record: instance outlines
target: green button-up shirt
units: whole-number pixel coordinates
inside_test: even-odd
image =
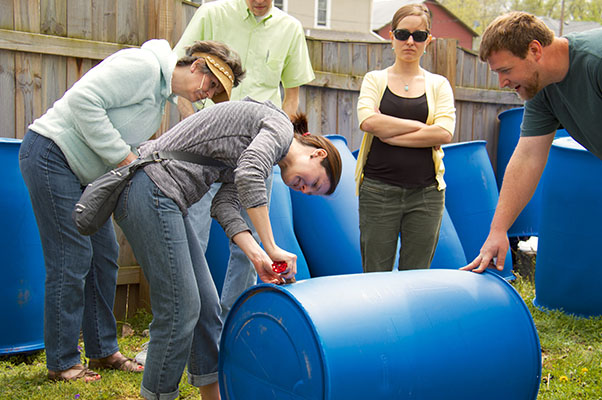
[[[309,57],[304,33],[300,22],[274,6],[265,18],[259,22],[248,9],[245,0],[223,0],[208,3],[200,6],[187,26],[180,40],[174,49],[180,58],[185,54],[185,48],[197,40],[217,40],[225,43],[240,55],[246,74],[240,85],[232,90],[231,100],[238,100],[248,96],[260,101],[270,100],[280,108],[282,104],[279,88],[280,81],[285,89],[303,85],[314,79],[314,75]]]

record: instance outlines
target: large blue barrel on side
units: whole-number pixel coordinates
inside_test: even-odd
[[[236,302],[225,323],[220,345],[219,384],[222,398],[233,400],[317,400],[379,399],[384,400],[425,399],[468,400],[534,400],[537,396],[541,374],[541,352],[536,329],[528,309],[519,295],[504,279],[493,273],[476,274],[464,271],[432,269],[322,277],[284,286],[264,284],[249,289]]]
[[[540,185],[542,189],[542,201],[541,220],[535,276],[536,297],[534,301],[535,305],[551,309],[561,309],[568,313],[583,316],[602,316],[602,272],[598,250],[602,233],[602,209],[599,204],[602,197],[602,187],[598,183],[602,174],[602,161],[586,150],[571,137],[564,137],[554,140]]]
[[[498,191],[492,166],[487,153],[485,141],[472,141],[451,144],[443,146],[445,154],[444,160],[445,164],[446,198],[446,207],[463,247],[466,259],[470,262],[479,255],[480,249],[487,237],[498,199]],[[505,259],[504,270],[496,273],[507,279],[513,279],[511,251],[508,251]]]
[[[335,192],[329,196],[310,196],[291,190],[291,197],[293,208],[293,223],[296,236],[307,261],[311,277],[358,273],[362,272],[362,265],[360,245],[358,198],[355,194],[355,184],[354,175],[356,160],[347,146],[347,140],[341,135],[326,135],[333,143],[340,153],[342,164],[342,172],[339,184]]]
[[[44,289],[45,273],[44,260],[39,235],[28,192],[21,175],[18,163],[18,156],[21,140],[2,138],[0,142],[0,180],[2,187],[0,194],[0,209],[3,213],[0,234],[1,273],[0,308],[0,355],[33,351],[44,348],[43,331]]]

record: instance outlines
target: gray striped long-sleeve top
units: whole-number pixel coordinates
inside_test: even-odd
[[[145,142],[139,147],[140,155],[145,156],[155,151],[184,151],[204,155],[223,162],[229,167],[223,168],[207,166],[176,160],[167,160],[160,163],[147,165],[144,170],[164,194],[175,201],[186,216],[188,207],[195,203],[208,191],[211,184],[215,182],[223,182],[212,203],[211,215],[218,220],[229,238],[240,232],[249,229],[240,214],[241,207],[250,208],[262,206],[267,204],[265,181],[274,166],[287,154],[293,139],[293,127],[286,114],[270,102],[258,102],[249,98],[240,101],[224,102],[198,112],[182,121],[157,139]]]

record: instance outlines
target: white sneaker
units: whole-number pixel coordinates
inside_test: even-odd
[[[136,362],[142,365],[145,365],[146,358],[147,356],[148,346],[149,342],[145,342],[142,346],[142,350],[140,352],[136,354],[135,359]]]

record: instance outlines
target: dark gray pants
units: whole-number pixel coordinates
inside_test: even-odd
[[[360,239],[362,258],[363,272],[392,271],[395,260],[398,239],[401,235],[401,248],[399,254],[399,270],[429,268],[437,245],[445,201],[445,190],[439,191],[435,185],[424,188],[412,189],[403,188],[368,178],[364,178],[359,190],[359,207]]]

